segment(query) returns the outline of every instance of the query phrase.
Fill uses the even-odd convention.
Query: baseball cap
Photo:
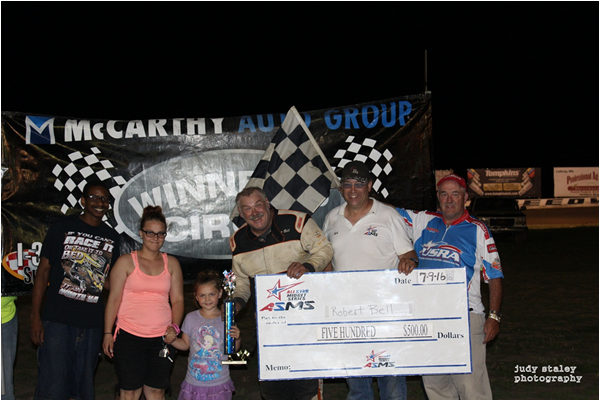
[[[352,161],[345,165],[342,171],[341,180],[344,181],[348,179],[352,179],[356,180],[360,182],[368,182],[370,179],[370,173],[368,168],[365,163],[358,161]]]
[[[455,174],[449,174],[438,181],[437,185],[438,189],[439,187],[443,182],[451,180],[456,182],[460,186],[466,189],[466,184],[465,180],[461,177]]]

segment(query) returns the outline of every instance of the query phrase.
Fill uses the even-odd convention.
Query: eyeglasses
[[[91,194],[84,196],[84,197],[93,201],[100,201],[104,203],[110,203],[112,199],[110,196],[100,196]]]
[[[353,184],[351,183],[345,182],[347,183],[343,183],[342,186],[345,189],[351,189],[354,185],[354,188],[359,189],[357,190],[363,189],[366,185],[366,183],[358,182]]]
[[[162,239],[166,237],[168,233],[164,232],[160,232],[156,233],[152,231],[140,230],[143,232],[150,238],[152,238],[157,237]]]

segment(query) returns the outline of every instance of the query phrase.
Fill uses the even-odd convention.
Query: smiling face
[[[202,284],[198,286],[195,292],[195,298],[198,303],[202,309],[209,311],[213,310],[217,308],[222,294],[222,290],[217,288],[213,283],[209,283],[205,284]]]
[[[468,196],[465,189],[460,186],[456,181],[448,180],[442,183],[438,188],[438,194],[437,194],[440,207],[442,213],[446,224],[450,224],[459,218],[464,214],[464,209]]]
[[[144,223],[144,227],[140,230],[139,234],[143,242],[143,247],[149,250],[154,251],[159,251],[163,244],[164,244],[165,238],[155,234],[166,233],[166,227],[164,223],[160,221],[154,220],[148,220]]]
[[[241,197],[239,201],[238,211],[247,223],[253,233],[257,236],[264,234],[270,227],[272,222],[272,214],[269,202],[266,198],[262,197],[259,192],[254,192],[250,195]]]
[[[107,189],[101,186],[93,186],[88,189],[87,194],[83,195],[81,199],[81,203],[83,207],[83,211],[82,220],[91,225],[96,225],[100,224],[104,216],[109,209],[110,203],[109,201],[104,201],[100,198],[110,199],[110,195]]]
[[[347,204],[347,208],[354,210],[362,210],[363,208],[370,207],[369,193],[372,186],[371,180],[366,183],[353,179],[347,179],[342,182],[342,185],[339,189],[340,192]]]

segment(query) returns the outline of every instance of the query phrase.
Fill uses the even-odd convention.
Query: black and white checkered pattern
[[[339,182],[332,169],[295,107],[288,112],[282,125],[276,133],[245,187],[258,187],[263,188],[269,201],[278,209],[288,209],[313,213],[329,195],[330,189],[339,186]],[[236,208],[230,216],[233,221],[239,215]]]
[[[392,171],[392,167],[389,162],[393,156],[391,152],[386,148],[383,153],[374,148],[377,142],[373,139],[367,138],[361,142],[355,142],[355,136],[349,136],[345,141],[348,145],[346,149],[341,149],[336,152],[333,159],[340,159],[336,167],[342,169],[348,163],[352,161],[361,161],[367,165],[374,177],[373,190],[382,195],[385,199],[389,195],[389,191],[385,187],[380,179],[384,173],[386,177]]]
[[[113,198],[118,197],[121,192],[122,186],[126,184],[126,180],[120,175],[113,176],[111,172],[116,170],[113,164],[108,160],[102,160],[98,157],[101,152],[97,147],[91,147],[89,155],[85,156],[78,151],[69,154],[68,157],[71,162],[63,168],[58,163],[51,172],[57,177],[54,184],[56,189],[65,195],[66,201],[61,207],[61,213],[66,214],[69,209],[75,207],[79,203],[83,190],[89,179],[97,179],[101,181],[112,179],[108,188]],[[106,215],[104,219],[106,222]]]

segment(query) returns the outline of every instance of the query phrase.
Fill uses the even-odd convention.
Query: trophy
[[[232,299],[232,295],[235,290],[235,281],[236,279],[234,271],[227,272],[226,270],[222,273],[224,274],[223,287],[227,295],[227,297],[224,302],[225,337],[225,353],[227,356],[227,360],[222,361],[223,364],[245,364],[247,363],[245,359],[249,354],[247,350],[241,350],[235,354],[235,339],[228,334],[231,327],[235,325],[235,312],[236,308],[235,303]],[[235,360],[233,355],[236,355],[239,359]]]

